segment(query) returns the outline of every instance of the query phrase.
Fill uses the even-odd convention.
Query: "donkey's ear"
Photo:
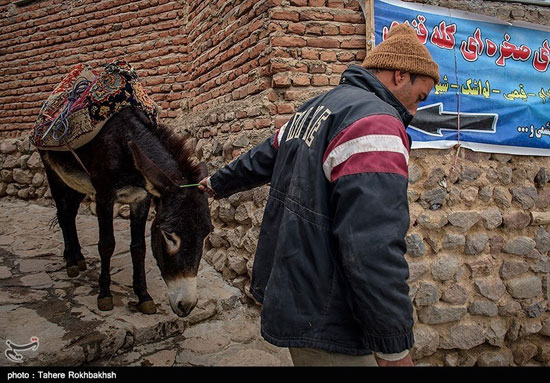
[[[200,173],[200,180],[201,180],[208,176],[208,171],[207,166],[205,162],[201,162],[199,163]]]
[[[131,151],[136,168],[141,172],[145,179],[146,183],[146,188],[148,192],[157,197],[173,188],[175,184],[149,157],[147,157],[135,142],[129,140],[128,144]]]

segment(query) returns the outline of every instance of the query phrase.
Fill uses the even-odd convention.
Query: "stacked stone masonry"
[[[3,14],[0,73],[0,131],[4,138],[0,146],[0,197],[29,199],[50,198],[38,154],[29,145],[24,131],[30,128],[43,100],[68,69],[81,60],[98,64],[118,56],[131,61],[152,96],[163,108],[163,118],[180,133],[187,135],[199,159],[206,162],[212,172],[271,135],[286,122],[303,101],[338,84],[342,72],[351,64],[360,64],[365,55],[365,21],[359,2],[354,0],[168,1],[74,1],[70,6],[60,1],[48,0],[22,7],[1,1],[0,10]],[[550,366],[550,225],[533,223],[533,213],[550,211],[550,158],[483,153],[453,149],[443,150],[413,150],[409,167],[409,192],[411,226],[406,238],[410,293],[415,309],[415,346],[412,354],[416,364],[458,366]],[[204,257],[230,283],[247,293],[259,229],[268,192],[268,185],[220,200],[211,200],[211,211],[215,228],[206,241]],[[510,21],[520,20],[549,25],[550,8],[509,3],[457,0],[431,0],[424,3],[474,12]],[[116,210],[124,217],[129,213],[126,205]]]

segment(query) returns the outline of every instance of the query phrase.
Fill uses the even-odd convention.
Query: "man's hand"
[[[210,197],[215,197],[215,193],[213,189],[212,190],[210,186],[209,179],[211,177],[204,177],[199,183],[199,187],[198,185],[199,190],[200,190],[209,194]]]
[[[378,366],[383,367],[387,367],[410,366],[414,366],[414,364],[411,357],[409,352],[404,358],[394,361],[389,361],[382,359],[375,355],[376,360],[378,364]]]

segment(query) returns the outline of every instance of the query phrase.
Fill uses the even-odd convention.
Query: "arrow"
[[[432,104],[418,109],[416,114],[409,125],[410,128],[417,130],[425,134],[442,137],[441,130],[458,130],[458,112],[449,112],[443,111],[443,103]],[[465,131],[485,133],[495,133],[498,114],[482,113],[468,113],[460,112],[460,130]]]

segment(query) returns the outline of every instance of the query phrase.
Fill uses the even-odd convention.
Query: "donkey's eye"
[[[163,231],[161,230],[166,246],[166,249],[168,253],[172,255],[177,254],[180,248],[181,244],[181,239],[177,234]]]

